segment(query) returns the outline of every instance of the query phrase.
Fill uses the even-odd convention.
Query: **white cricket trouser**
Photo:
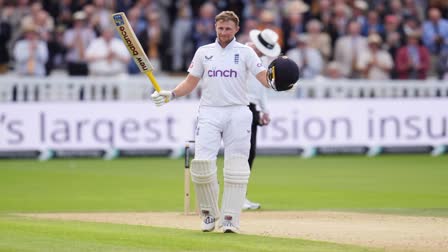
[[[195,159],[202,160],[216,160],[221,144],[221,138],[224,145],[224,156],[226,160],[233,157],[245,158],[247,159],[249,155],[250,145],[252,114],[248,106],[240,105],[233,106],[218,107],[204,106],[200,106],[199,111],[198,122],[195,134]]]

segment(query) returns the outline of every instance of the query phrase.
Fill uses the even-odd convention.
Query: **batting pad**
[[[222,207],[222,212],[223,220],[231,220],[234,227],[239,228],[239,221],[242,207],[244,203],[250,172],[249,166],[247,158],[241,158],[237,158],[227,159],[224,162],[224,187]]]
[[[192,159],[190,171],[192,180],[194,184],[196,193],[197,200],[202,215],[203,211],[208,211],[210,215],[214,217],[215,219],[219,219],[219,210],[218,203],[219,191],[219,187],[217,177],[217,172],[216,161],[212,160],[200,160]]]

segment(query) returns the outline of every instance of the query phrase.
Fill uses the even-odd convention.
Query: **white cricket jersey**
[[[197,50],[188,71],[192,75],[202,79],[202,93],[200,105],[209,106],[221,106],[244,105],[249,105],[248,95],[247,97],[248,90],[247,79],[249,75],[255,75],[266,69],[252,48],[237,42],[234,37],[232,42],[228,44],[226,48],[222,48],[217,41],[214,43],[202,46]]]

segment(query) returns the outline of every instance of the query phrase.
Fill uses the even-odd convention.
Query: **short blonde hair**
[[[217,23],[219,21],[233,21],[238,27],[239,25],[239,17],[232,11],[222,11],[222,12],[218,14],[215,18],[215,23]]]

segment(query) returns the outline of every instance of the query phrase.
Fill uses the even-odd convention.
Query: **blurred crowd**
[[[279,34],[282,53],[290,57],[300,66],[302,78],[309,79],[320,77],[335,79],[347,78],[356,79],[426,79],[430,78],[448,80],[448,0],[253,0],[206,1],[138,0],[0,0],[0,74],[11,72],[21,75],[46,76],[58,71],[73,76],[111,76],[135,74],[139,71],[112,26],[111,13],[125,12],[143,47],[157,71],[172,73],[183,73],[187,68],[196,49],[201,46],[215,41],[214,16],[222,10],[231,10],[237,13],[241,20],[237,41],[247,43],[250,30],[270,28]]]

